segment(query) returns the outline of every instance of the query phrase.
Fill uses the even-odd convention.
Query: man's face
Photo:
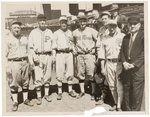
[[[111,35],[111,36],[115,34],[117,26],[118,25],[113,24],[109,24],[107,27],[109,31],[109,35]]]
[[[98,11],[94,11],[92,12],[94,19],[98,19],[99,17],[99,12]]]
[[[93,19],[91,18],[89,18],[87,22],[88,23],[92,23]]]
[[[66,30],[67,28],[67,20],[61,20],[60,22],[60,26],[62,30]]]
[[[38,20],[38,24],[40,28],[41,29],[46,29],[46,19],[40,19]]]
[[[85,29],[87,24],[87,20],[85,19],[80,19],[79,21],[80,29],[83,30]]]
[[[107,24],[109,19],[110,19],[108,15],[103,15],[101,19],[102,19],[103,26],[104,25],[106,25]]]
[[[119,15],[118,14],[118,11],[114,10],[113,12],[112,10],[112,15],[115,16]]]
[[[130,32],[133,33],[137,32],[140,28],[141,27],[141,23],[128,23],[129,29]]]
[[[21,30],[21,29],[20,25],[16,24],[13,24],[11,27],[11,31],[14,36],[16,37],[20,36]]]

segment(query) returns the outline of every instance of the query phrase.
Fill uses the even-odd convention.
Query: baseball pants
[[[39,55],[38,54],[36,59],[38,59],[38,63],[35,63],[35,70],[34,68],[35,75],[35,79],[34,84],[36,88],[41,87],[44,83],[44,85],[48,85],[48,86],[50,85],[51,77],[52,62],[52,56],[47,54],[46,55],[42,54]]]
[[[71,53],[57,53],[56,56],[56,74],[57,80],[62,82],[64,79],[64,78],[68,78],[66,79],[69,80],[71,79],[67,79],[71,77],[73,78],[74,71],[73,66],[73,54]]]
[[[92,76],[89,78],[93,78],[91,79],[87,79],[89,80],[93,80],[94,71],[95,67],[95,59],[96,61],[95,55],[85,54],[87,55],[78,55],[77,57],[77,61],[78,75],[77,75],[80,80],[84,80],[85,78],[85,74],[88,76]]]
[[[29,63],[26,62],[28,61],[10,61],[9,60],[8,65],[6,69],[6,74],[8,82],[11,92],[17,92],[19,88],[20,90],[20,88],[23,89],[28,89],[29,84],[29,80],[30,68]]]

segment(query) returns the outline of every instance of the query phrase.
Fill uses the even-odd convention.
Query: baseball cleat
[[[51,97],[47,95],[48,96],[44,96],[44,98],[47,102],[51,102],[52,101]]]
[[[29,106],[33,106],[33,105],[29,99],[26,99],[24,102],[25,105]]]
[[[95,98],[92,94],[91,99],[93,102],[95,99]]]
[[[16,102],[14,102],[12,109],[12,111],[17,111],[18,109],[18,103]]]
[[[41,96],[40,98],[38,98],[36,103],[37,105],[41,105],[42,101],[42,100]]]
[[[69,95],[72,97],[76,97],[75,91],[73,90],[69,92]]]
[[[57,96],[57,100],[61,100],[62,98],[62,94],[60,92]]]
[[[96,105],[100,105],[104,104],[104,100],[102,99],[101,99],[97,101],[96,104]]]
[[[120,108],[115,109],[118,111],[122,111],[122,109]]]
[[[78,99],[84,96],[86,94],[82,92],[76,97]]]
[[[117,106],[115,105],[109,109],[109,111],[113,111],[117,110]]]

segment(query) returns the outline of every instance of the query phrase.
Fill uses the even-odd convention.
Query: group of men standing
[[[15,111],[18,109],[18,101],[17,96],[19,88],[21,88],[23,92],[24,104],[29,106],[33,106],[33,105],[27,96],[28,96],[29,81],[34,71],[34,85],[36,90],[37,96],[37,105],[41,105],[42,101],[41,91],[41,87],[44,86],[44,97],[48,102],[52,102],[51,96],[49,94],[50,86],[52,75],[52,64],[56,62],[56,75],[58,91],[57,100],[61,100],[63,91],[62,90],[63,80],[66,79],[68,84],[68,94],[72,97],[77,99],[81,98],[85,95],[85,91],[84,86],[86,81],[90,81],[92,89],[91,96],[91,100],[93,100],[96,92],[95,87],[95,83],[100,84],[101,95],[99,100],[99,104],[103,104],[106,94],[105,87],[109,87],[114,100],[114,104],[110,110],[111,111],[122,111],[122,109],[126,111],[138,111],[140,110],[144,87],[144,33],[140,29],[141,25],[140,18],[136,17],[128,18],[129,33],[125,35],[120,29],[117,24],[116,20],[111,19],[111,14],[108,12],[103,12],[100,17],[103,25],[99,28],[94,22],[94,26],[87,26],[88,20],[87,16],[84,14],[78,14],[78,27],[73,31],[69,30],[67,22],[68,22],[67,16],[61,16],[59,19],[60,25],[60,29],[59,29],[53,33],[50,29],[47,28],[46,21],[46,17],[42,14],[38,15],[37,19],[38,23],[38,27],[32,30],[28,38],[21,35],[21,22],[16,21],[12,22],[11,27],[11,33],[7,37],[7,49],[6,55],[8,62],[8,66],[6,70],[8,82],[10,87],[11,95],[13,102],[13,106],[12,110]],[[79,80],[80,92],[78,95],[72,87],[73,81],[75,77]],[[74,69],[77,68],[77,75],[74,74]],[[94,28],[95,27],[99,30],[98,31]],[[123,108],[121,107],[123,104]]]

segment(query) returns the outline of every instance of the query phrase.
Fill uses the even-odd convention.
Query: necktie
[[[129,40],[129,45],[128,56],[130,60],[130,58],[131,51],[133,44],[133,34],[131,34],[130,41]]]

